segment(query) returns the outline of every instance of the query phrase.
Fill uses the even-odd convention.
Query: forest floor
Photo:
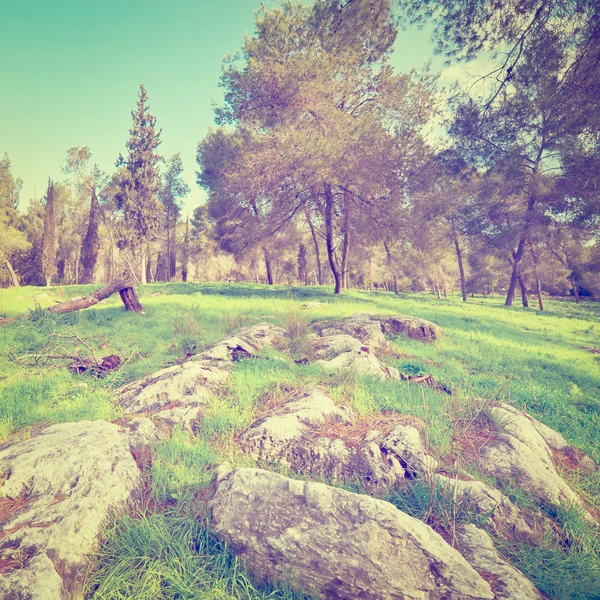
[[[458,412],[467,410],[470,398],[504,401],[522,409],[554,429],[598,463],[600,459],[600,304],[549,300],[546,311],[503,306],[503,297],[474,298],[464,305],[458,296],[440,300],[428,295],[352,292],[334,298],[329,287],[287,287],[246,284],[168,284],[141,285],[137,291],[147,315],[124,312],[118,295],[93,308],[68,315],[48,315],[41,308],[88,293],[99,286],[0,289],[0,317],[30,314],[30,318],[0,328],[0,441],[26,435],[33,425],[99,419],[114,421],[123,416],[114,400],[118,387],[180,361],[243,326],[266,321],[282,326],[292,336],[284,352],[269,349],[262,359],[236,362],[228,392],[214,401],[194,435],[177,430],[171,439],[155,445],[147,462],[148,491],[127,516],[116,519],[89,574],[89,598],[150,598],[302,598],[287,589],[255,587],[234,558],[188,510],[192,503],[197,508],[202,489],[209,484],[213,467],[225,461],[240,464],[234,449],[234,437],[260,413],[259,399],[311,382],[329,386],[333,398],[345,397],[361,415],[375,415],[387,409],[423,419],[428,444],[440,457],[450,450]],[[431,345],[401,337],[392,340],[398,349],[384,360],[407,376],[432,374],[436,382],[453,391],[451,396],[434,388],[348,376],[330,377],[314,366],[295,362],[305,347],[310,323],[316,319],[338,319],[358,312],[401,314],[424,318],[442,327],[446,335]],[[556,515],[569,543],[549,539],[538,547],[506,545],[502,551],[550,597],[562,600],[600,597],[600,543],[592,527],[574,514]],[[119,356],[123,364],[104,378],[72,374],[65,366],[77,357],[94,360],[111,355]],[[600,512],[600,474],[568,481],[584,497],[589,507]],[[424,488],[423,497],[395,500],[417,518],[430,503]],[[527,504],[528,500],[517,488],[503,490],[516,503]]]

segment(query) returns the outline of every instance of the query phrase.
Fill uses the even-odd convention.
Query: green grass
[[[96,600],[272,600],[308,600],[307,596],[293,592],[285,584],[257,586],[248,578],[238,558],[212,535],[205,526],[192,517],[182,517],[161,513],[143,514],[126,516],[107,534],[105,543],[99,557],[99,566],[86,583],[86,592]]]
[[[17,316],[32,311],[31,318],[0,328],[0,440],[39,423],[99,419],[113,420],[122,415],[113,401],[115,388],[165,366],[242,327],[265,320],[283,326],[293,334],[286,351],[267,350],[258,360],[243,360],[236,364],[229,387],[211,401],[195,435],[177,431],[172,439],[155,447],[148,470],[150,503],[140,507],[139,513],[116,522],[102,551],[93,598],[292,598],[287,592],[254,588],[230,554],[212,539],[204,527],[193,523],[185,506],[201,507],[200,498],[215,465],[223,461],[246,465],[233,444],[233,436],[253,420],[264,395],[287,395],[315,382],[328,387],[333,397],[350,403],[362,416],[388,410],[416,416],[425,422],[425,435],[434,454],[440,456],[449,451],[459,412],[469,413],[471,397],[507,401],[530,412],[600,462],[600,356],[584,349],[600,345],[600,304],[548,301],[546,312],[504,307],[502,298],[471,299],[464,305],[457,296],[442,300],[427,295],[347,292],[335,298],[327,287],[289,287],[246,284],[171,284],[141,285],[138,292],[147,316],[124,312],[118,295],[87,311],[52,317],[35,309],[87,293],[97,286],[0,290],[0,315]],[[443,328],[446,336],[431,346],[401,337],[394,339],[402,358],[387,357],[385,361],[407,375],[432,373],[437,381],[455,391],[454,397],[423,387],[341,375],[329,376],[314,366],[294,363],[308,349],[307,324],[314,319],[337,319],[360,311],[407,314],[431,320]],[[554,515],[563,533],[536,547],[509,545],[503,551],[552,598],[596,598],[577,586],[597,586],[600,560],[596,531],[564,515]],[[89,355],[89,350],[71,335],[74,331],[100,357],[117,353],[125,364],[104,380],[68,373],[62,360],[33,359],[53,339],[63,353]],[[434,524],[451,516],[453,520],[473,519],[473,515],[453,514],[453,504],[439,491],[417,485],[389,498],[402,509]],[[593,507],[600,509],[600,473],[572,482]],[[528,498],[518,489],[506,490],[515,501],[527,506]],[[156,544],[156,552],[146,549],[149,538]]]

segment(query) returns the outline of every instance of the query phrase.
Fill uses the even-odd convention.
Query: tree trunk
[[[12,285],[15,287],[20,287],[20,284],[17,276],[9,260],[7,258],[4,262],[4,263],[8,271],[11,281]]]
[[[462,253],[457,235],[454,232],[454,242],[460,276],[462,295],[463,302],[467,302],[468,297],[466,283],[463,261],[462,257]]]
[[[144,310],[141,304],[133,287],[124,287],[119,290],[120,296],[124,304],[127,311],[137,312],[140,313],[144,313]]]
[[[517,260],[512,260],[512,266],[511,279],[505,303],[505,306],[512,306],[513,301],[515,292],[519,277],[519,264]]]
[[[572,290],[573,294],[576,304],[580,304],[580,297],[578,289],[578,286],[574,275],[572,275],[569,279],[571,283],[572,286]]]
[[[94,283],[94,278],[100,245],[98,232],[99,218],[99,205],[95,190],[92,190],[88,226],[86,233],[81,245],[82,284]]]
[[[307,209],[305,214],[308,225],[311,232],[312,237],[315,250],[315,256],[317,268],[317,272],[318,284],[323,285],[322,267],[320,255],[320,251],[319,247],[318,240],[314,226],[310,217],[309,209]]]
[[[532,242],[529,247],[531,255],[533,265],[536,284],[536,292],[538,300],[539,310],[544,312],[544,307],[541,288],[541,282],[537,265],[537,258],[534,251]]]
[[[141,244],[140,255],[141,277],[140,277],[141,284],[147,284],[147,261],[145,244],[143,243]]]
[[[170,282],[172,277],[171,266],[171,239],[170,206],[167,207],[166,222],[166,231],[167,235],[166,246],[166,271],[165,273],[166,281]]]
[[[116,273],[115,251],[114,253],[115,245],[114,238],[111,227],[109,223],[105,213],[102,207],[98,203],[98,207],[109,236],[110,243],[109,252],[109,264],[108,275],[107,279],[111,282]]]
[[[154,281],[152,275],[152,259],[151,255],[147,252],[146,259],[146,283],[151,283]]]
[[[263,246],[263,254],[264,258],[268,285],[273,285],[273,279],[271,261],[271,257],[267,249]]]
[[[520,287],[522,299],[522,303],[523,307],[527,308],[529,307],[528,298],[527,286],[525,284],[523,279],[521,275],[519,275],[518,278],[518,282]]]
[[[325,205],[324,216],[326,232],[326,245],[329,262],[335,284],[334,290],[334,294],[339,294],[341,290],[341,277],[339,272],[335,255],[334,235],[333,212],[333,206],[334,202],[332,189],[329,184],[325,184],[324,188],[325,194]]]
[[[183,253],[182,262],[182,281],[187,282],[188,273],[189,251],[189,214],[186,218],[186,225],[185,232]]]
[[[342,254],[341,267],[342,286],[344,289],[348,289],[348,266],[350,242],[350,204],[348,192],[344,190],[344,225],[343,223],[344,230]]]

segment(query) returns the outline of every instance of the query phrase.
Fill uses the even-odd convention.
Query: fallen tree
[[[119,293],[126,310],[145,314],[143,307],[140,303],[134,288],[134,283],[129,280],[123,279],[116,279],[88,295],[83,297],[59,303],[43,310],[47,313],[60,314],[72,312],[92,307],[119,291]],[[0,319],[0,325],[5,325],[22,318],[29,318],[25,315],[20,317]]]

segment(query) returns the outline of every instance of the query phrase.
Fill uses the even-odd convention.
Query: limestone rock
[[[500,434],[497,439],[482,447],[479,467],[484,473],[507,483],[515,484],[529,493],[534,498],[544,504],[556,507],[562,504],[575,504],[581,506],[582,502],[577,495],[558,474],[552,464],[544,461],[536,451],[512,435]]]
[[[31,438],[4,446],[0,452],[0,497],[12,508],[0,526],[0,561],[8,561],[16,554],[22,557],[22,564],[4,571],[0,577],[0,596],[5,600],[63,600],[74,596],[80,585],[79,577],[90,553],[94,551],[112,510],[124,505],[140,482],[140,473],[130,451],[130,435],[125,428],[102,421],[83,421],[49,426]]]
[[[496,600],[543,600],[543,596],[528,578],[498,555],[489,536],[482,530],[477,528],[473,525],[458,526],[456,533],[460,552],[477,571],[492,576],[494,581],[494,592]]]
[[[268,346],[275,346],[283,338],[288,334],[281,328],[266,322],[242,329],[235,335],[226,338],[220,341],[193,357],[193,360],[205,361],[206,360],[232,362],[244,358],[255,356],[261,348]]]
[[[513,504],[509,498],[496,489],[491,487],[480,481],[455,479],[436,473],[436,482],[443,486],[456,495],[456,501],[481,517],[487,517],[486,524],[500,539],[511,541],[527,541],[533,544],[538,543],[542,530],[536,529],[534,516],[526,513]]]
[[[357,313],[340,321],[332,322],[321,322],[313,323],[313,326],[322,337],[342,335],[343,334],[350,336],[359,340],[364,344],[371,346],[374,348],[385,345],[385,339],[379,321],[373,319],[372,315],[365,313]]]
[[[358,482],[367,489],[383,493],[401,481],[415,478],[422,472],[430,473],[438,464],[425,452],[418,430],[409,426],[399,426],[386,438],[375,430],[348,445],[344,438],[345,426],[352,422],[349,412],[335,405],[332,400],[317,388],[311,388],[252,424],[239,436],[238,443],[241,449],[263,465],[279,463],[290,468],[297,473],[342,482]],[[333,420],[345,425],[336,427],[334,432],[322,428],[327,420]]]
[[[577,470],[585,474],[589,474],[598,471],[598,465],[580,450],[569,445],[562,435],[529,415],[505,403],[499,403],[499,407],[493,409],[497,414],[504,414],[500,418],[500,424],[507,421],[506,431],[524,443],[528,444],[530,440],[540,456],[553,461],[551,449],[558,453],[556,459],[564,461],[571,470]],[[538,435],[532,434],[531,427]]]
[[[330,335],[323,337],[316,337],[312,339],[313,343],[310,357],[314,360],[329,360],[343,353],[350,352],[361,352],[365,347],[367,352],[371,350],[358,339],[346,334],[338,334],[336,335]]]
[[[392,316],[382,316],[378,317],[382,330],[387,335],[406,335],[410,338],[427,343],[433,342],[442,337],[443,333],[441,328],[433,323],[419,318],[406,316],[394,315]]]
[[[181,364],[160,370],[153,374],[123,387],[119,392],[119,402],[127,414],[151,413],[167,409],[177,406],[197,407],[204,406],[215,388],[226,383],[229,377],[229,370],[204,362],[190,360]]]
[[[438,465],[437,461],[427,453],[423,444],[419,431],[414,426],[399,425],[381,442],[380,446],[385,453],[398,456],[402,466],[411,475],[405,478],[414,479],[421,473],[428,478],[437,469]]]
[[[282,578],[282,568],[293,577],[293,585],[304,592],[327,598],[372,600],[385,598],[391,600],[457,600],[494,599],[489,585],[464,559],[461,555],[425,524],[403,513],[387,502],[318,483],[293,480],[271,472],[254,469],[237,469],[228,473],[220,470],[215,496],[210,504],[212,509],[212,527],[219,538],[228,543],[246,563],[251,573],[261,580]]]
[[[385,365],[372,353],[368,347],[365,347],[359,351],[345,352],[330,360],[318,360],[313,363],[319,365],[329,372],[347,371],[360,376],[369,376],[378,378],[383,380],[388,379],[399,380],[400,376],[398,370],[393,367],[389,367]]]
[[[531,419],[523,413],[512,408],[505,404],[504,406],[491,408],[491,415],[494,420],[501,429],[529,447],[538,456],[541,461],[550,465],[553,465],[552,456],[550,450],[544,439],[533,424]]]
[[[345,421],[349,420],[347,413],[335,406],[332,400],[317,388],[311,388],[296,396],[279,408],[276,413],[261,419],[252,424],[239,438],[239,444],[242,449],[259,461],[266,462],[280,462],[284,464],[289,464],[286,458],[287,452],[294,447],[292,442],[297,443],[303,435],[310,431],[310,426],[323,424],[327,418]]]

